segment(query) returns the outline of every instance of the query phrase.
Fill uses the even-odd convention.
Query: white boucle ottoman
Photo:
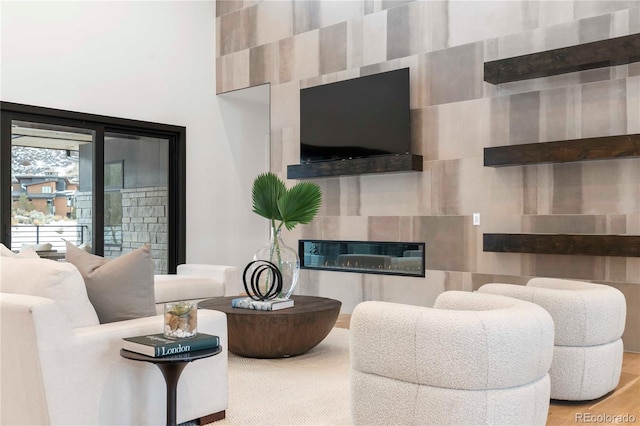
[[[615,288],[605,285],[563,279],[543,278],[532,278],[526,286],[505,284],[485,284],[477,291],[513,297],[538,304],[549,312],[554,320],[555,330],[554,356],[550,372],[551,384],[551,398],[562,400],[589,400],[601,397],[612,390],[618,385],[621,372],[623,349],[621,337],[625,327],[626,311],[626,302],[623,294]]]
[[[438,297],[434,308],[429,308],[384,302],[363,302],[356,307],[351,318],[351,395],[352,419],[354,424],[434,425],[439,424],[544,425],[547,419],[549,403],[549,369],[553,352],[553,323],[549,314],[537,305],[506,297],[467,292],[447,291]]]

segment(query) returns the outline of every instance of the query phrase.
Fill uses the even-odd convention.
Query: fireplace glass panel
[[[299,240],[299,251],[302,269],[334,270],[344,272],[371,273],[425,277],[425,259],[424,254],[425,243],[399,242],[342,241],[316,240]]]

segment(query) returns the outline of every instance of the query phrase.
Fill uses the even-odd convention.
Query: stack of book
[[[188,352],[213,348],[219,346],[219,336],[202,333],[198,333],[195,337],[187,338],[169,339],[164,337],[164,333],[155,334],[123,338],[123,349],[153,357],[160,357]]]
[[[271,311],[283,309],[295,306],[294,305],[294,299],[275,299],[260,301],[255,300],[249,297],[242,297],[233,299],[231,304],[233,308],[238,308],[258,310]]]

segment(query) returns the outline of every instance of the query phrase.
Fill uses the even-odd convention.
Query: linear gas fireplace
[[[345,272],[368,273],[423,277],[425,277],[425,243],[397,242],[347,241],[321,240],[299,240],[299,252],[301,263],[301,268],[308,269],[331,270]]]

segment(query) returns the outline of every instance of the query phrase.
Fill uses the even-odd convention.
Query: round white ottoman
[[[543,278],[533,278],[524,286],[505,284],[487,284],[479,288],[479,292],[508,296],[536,303],[548,311],[553,319],[555,327],[555,343],[553,360],[550,372],[551,384],[551,398],[562,400],[588,400],[598,398],[613,390],[618,385],[621,372],[623,348],[621,337],[625,327],[626,311],[626,303],[623,293],[610,286],[563,279]]]

